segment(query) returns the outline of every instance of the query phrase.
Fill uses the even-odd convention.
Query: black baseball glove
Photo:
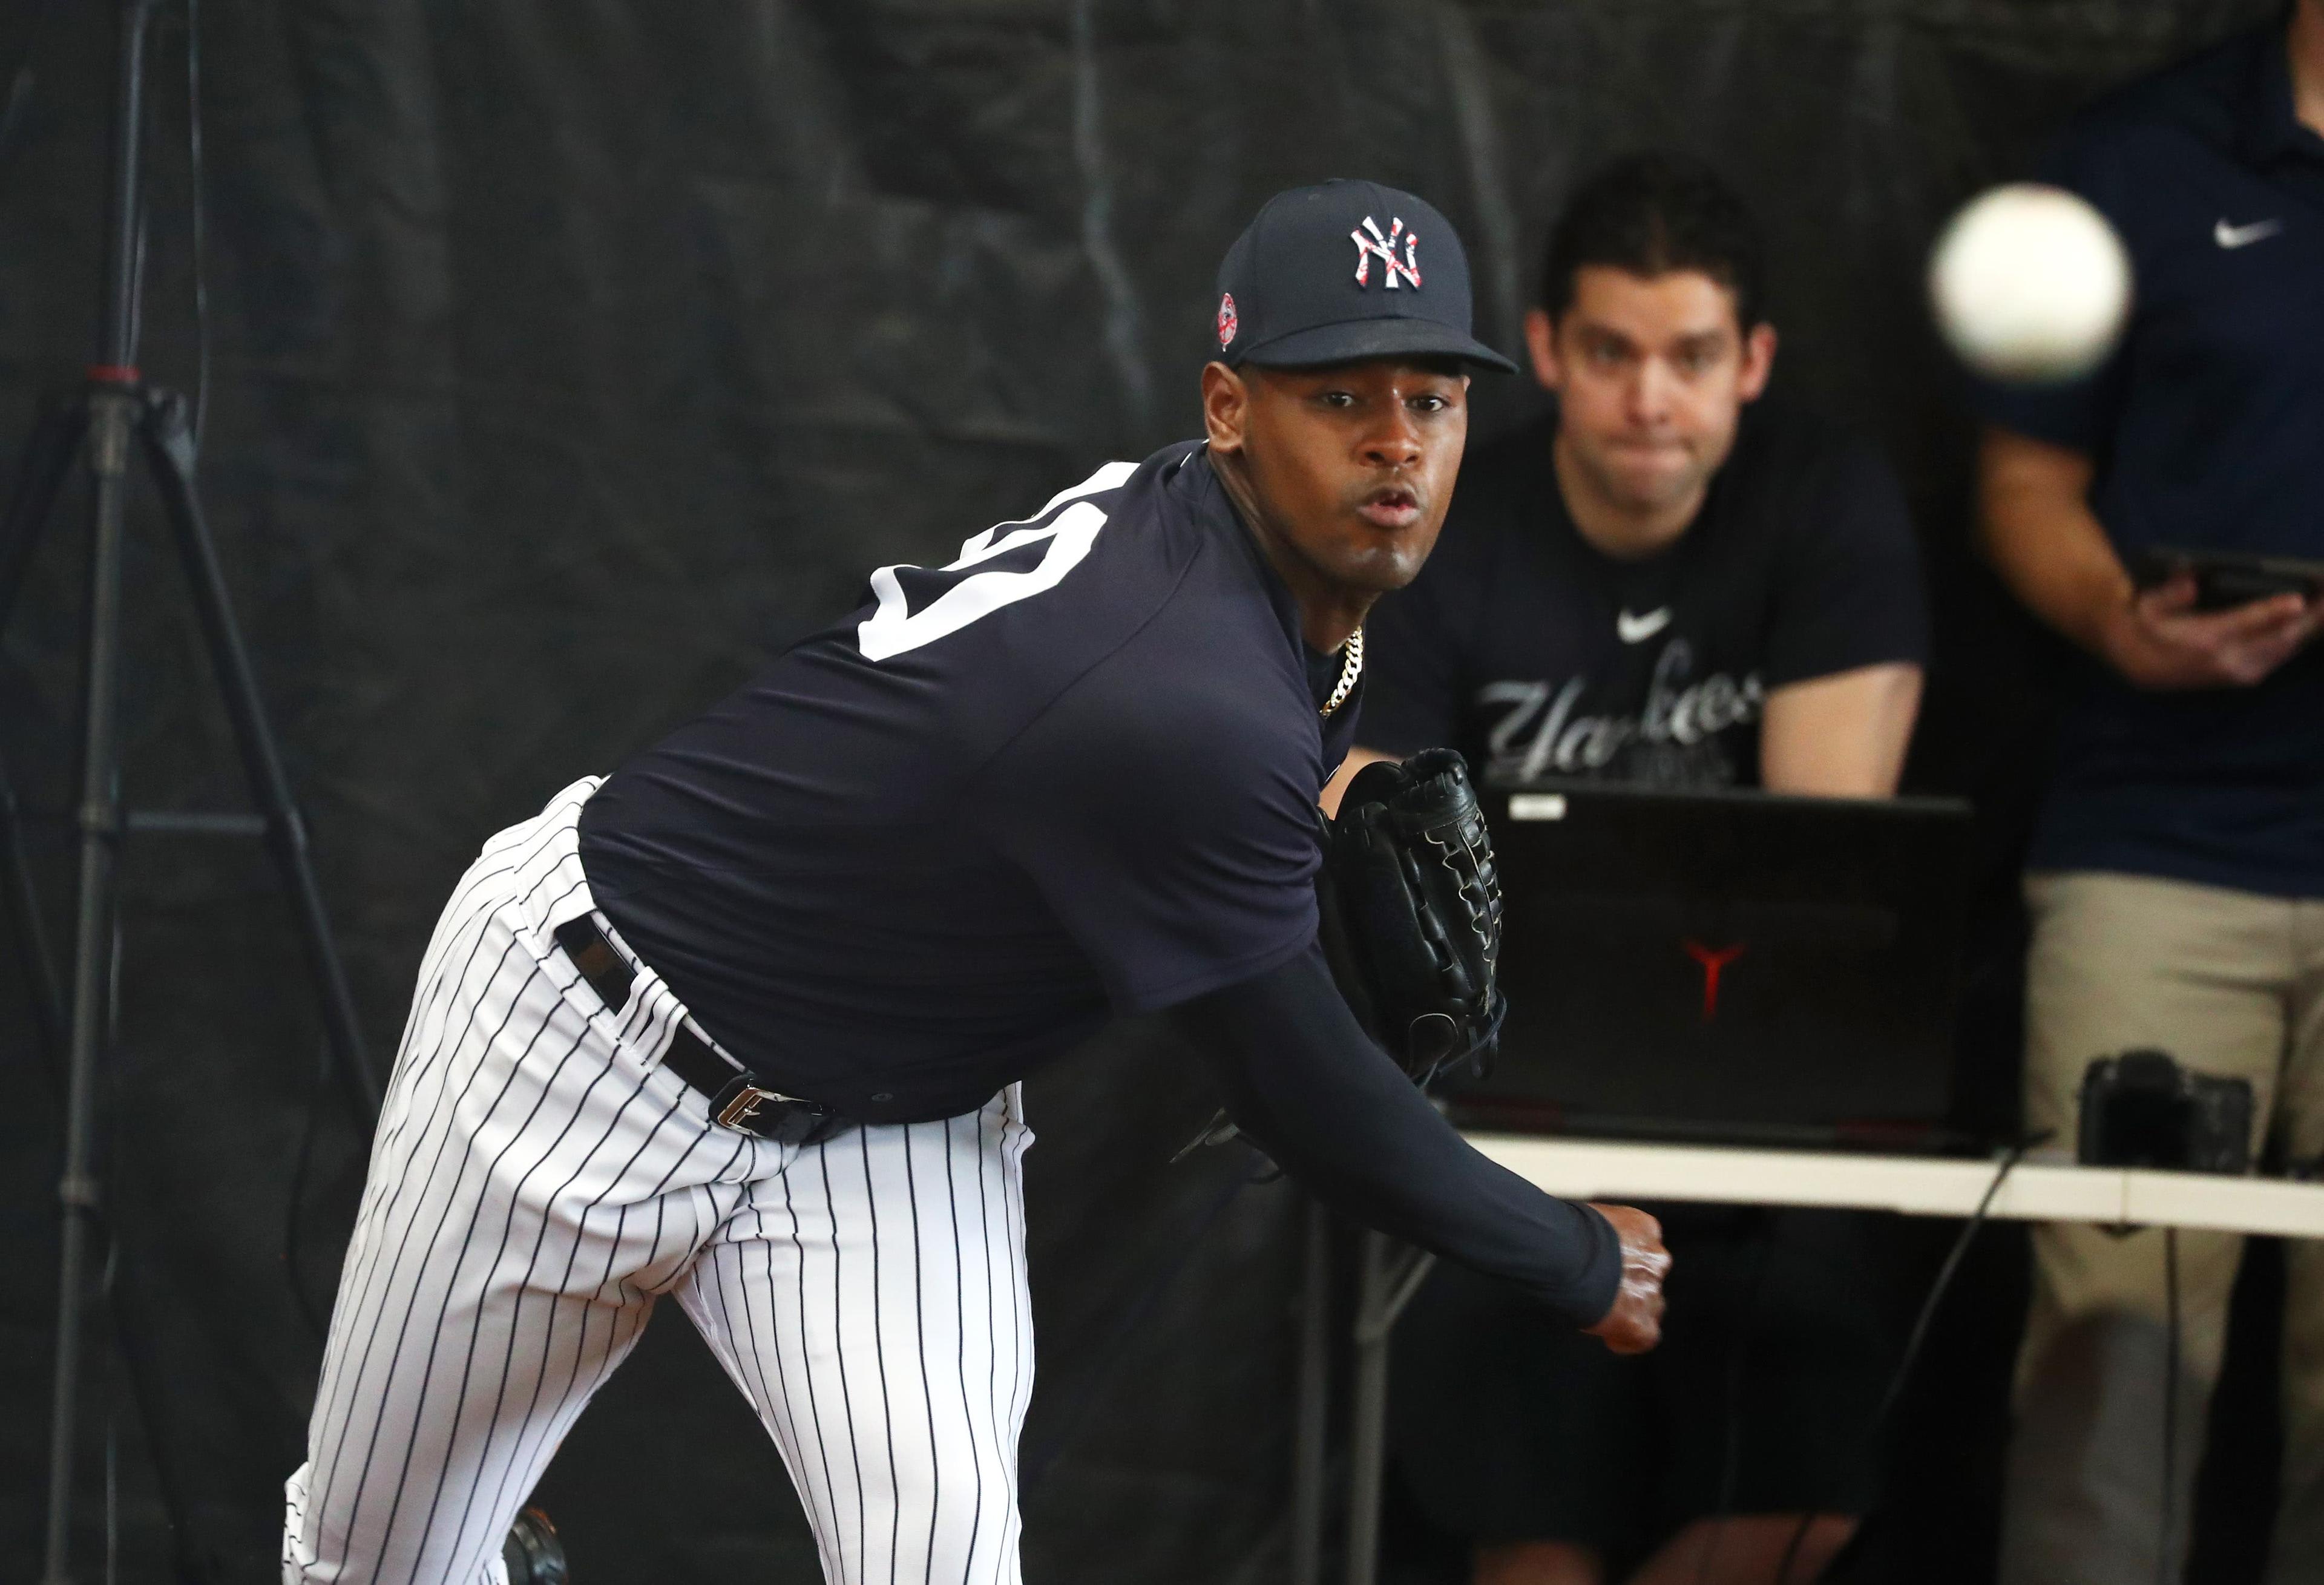
[[[1335,821],[1322,815],[1323,860],[1317,879],[1321,943],[1334,980],[1361,1024],[1420,1087],[1463,1064],[1480,1074],[1492,1054],[1507,1008],[1496,981],[1502,910],[1498,875],[1481,810],[1461,754],[1435,748],[1399,762],[1376,761],[1352,778]],[[1172,1159],[1237,1137],[1237,1128],[1222,1110]]]
[[[1490,842],[1465,761],[1452,749],[1433,749],[1402,760],[1370,763],[1352,779],[1327,834],[1319,886],[1323,945],[1336,981],[1360,1019],[1418,1085],[1465,1064],[1480,1074],[1495,1046],[1507,1006],[1495,981],[1503,908]]]

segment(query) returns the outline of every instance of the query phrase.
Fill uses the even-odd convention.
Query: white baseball
[[[1974,370],[1997,380],[2022,382],[2065,382],[2089,373],[2104,361],[2119,336],[2131,299],[2132,273],[2128,254],[2101,213],[2079,196],[2056,187],[2018,182],[1994,188],[1969,203],[1951,219],[1933,248],[1929,269],[1930,290],[1939,326],[1957,355]]]

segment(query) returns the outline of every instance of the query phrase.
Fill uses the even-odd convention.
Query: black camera
[[[2187,1070],[2161,1050],[2140,1049],[2093,1061],[2086,1071],[2080,1099],[2079,1160],[2082,1165],[2144,1167],[2240,1175],[2251,1170],[2253,1092],[2247,1080],[2213,1077]]]
[[[569,1571],[565,1551],[547,1514],[537,1507],[522,1509],[504,1541],[502,1556],[511,1585],[568,1585]]]

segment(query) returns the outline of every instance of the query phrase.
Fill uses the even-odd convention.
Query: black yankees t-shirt
[[[1693,522],[1671,547],[1636,561],[1607,557],[1581,537],[1565,508],[1552,462],[1554,415],[1479,452],[1465,462],[1439,546],[1412,586],[1383,599],[1367,622],[1368,700],[1360,735],[1366,745],[1401,753],[1443,743],[1459,748],[1486,782],[1503,786],[1556,777],[1598,777],[1677,788],[1757,784],[1758,721],[1766,693],[1785,685],[1877,663],[1925,660],[1927,629],[1917,548],[1897,485],[1882,459],[1811,418],[1760,403],[1746,408],[1736,444]]]
[[[1093,1031],[1111,1013],[1166,1008],[1264,972],[1306,949],[1315,935],[1316,795],[1351,742],[1359,699],[1319,717],[1339,663],[1306,650],[1292,598],[1238,519],[1199,444],[1185,444],[1135,465],[1112,463],[1029,518],[978,533],[946,568],[881,568],[859,612],[781,654],[743,689],[620,768],[582,810],[579,855],[598,905],[712,1037],[772,1084],[877,1122],[963,1113]]]

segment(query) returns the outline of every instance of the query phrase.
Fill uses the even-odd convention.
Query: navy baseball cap
[[[1229,364],[1296,367],[1396,356],[1450,357],[1515,373],[1517,365],[1471,336],[1471,291],[1465,255],[1454,229],[1435,208],[1411,193],[1362,180],[1337,180],[1283,192],[1270,199],[1228,251],[1219,271],[1213,356]]]

